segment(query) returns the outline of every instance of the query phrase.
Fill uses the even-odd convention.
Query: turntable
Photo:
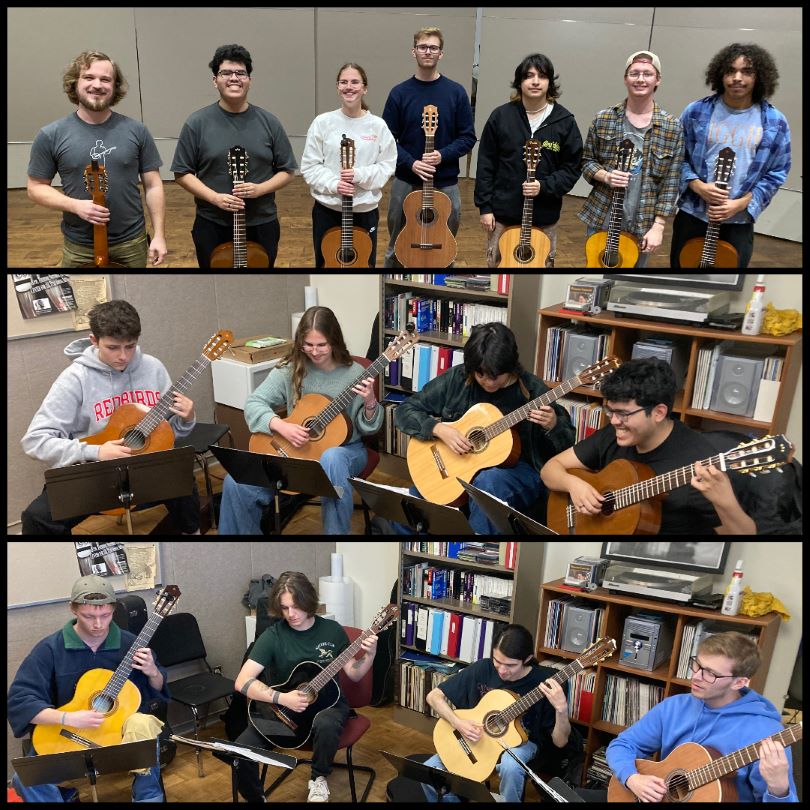
[[[710,591],[712,587],[712,579],[710,575],[698,575],[655,569],[649,569],[618,563],[611,563],[606,572],[602,586],[610,590],[687,603],[694,598]]]
[[[682,290],[663,290],[659,288],[643,288],[627,285],[618,285],[613,288],[606,308],[616,313],[618,317],[629,316],[676,322],[704,323],[713,317],[728,312],[730,304],[730,297],[728,292],[717,292],[711,293]]]

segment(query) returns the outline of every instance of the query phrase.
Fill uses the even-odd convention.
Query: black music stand
[[[510,749],[501,741],[499,741],[505,752],[516,762],[532,781],[536,786],[540,788],[556,802],[561,803],[584,803],[585,799],[578,794],[559,777],[553,777],[547,785],[539,776]]]
[[[365,503],[377,514],[388,520],[409,526],[416,533],[424,533],[450,535],[471,535],[475,534],[463,512],[456,508],[430,502],[422,498],[397,490],[352,477],[349,480]]]
[[[152,739],[111,746],[91,748],[63,753],[30,757],[23,757],[12,760],[12,764],[23,785],[27,787],[43,784],[54,784],[68,780],[87,778],[90,783],[94,802],[98,802],[96,786],[97,777],[101,775],[155,767],[158,763],[158,750],[156,740]]]
[[[335,498],[341,497],[330,481],[320,463],[316,460],[288,458],[211,445],[210,449],[233,479],[239,483],[262,487],[271,491],[274,495],[273,502],[275,534],[281,534],[279,495],[282,490],[301,493],[308,495]]]
[[[432,786],[437,792],[439,802],[443,802],[446,795],[452,793],[468,800],[479,802],[492,803],[497,801],[483,783],[465,778],[441,769],[434,768],[418,762],[392,754],[386,751],[380,751],[383,755],[393,766],[401,776],[426,785]]]
[[[189,495],[195,485],[193,471],[194,449],[190,446],[124,458],[75,465],[48,470],[44,474],[51,513],[55,520],[84,516],[123,507],[126,515],[129,535],[133,534],[130,511],[136,505],[155,503]]]
[[[459,478],[456,478],[459,482],[487,516],[497,527],[500,533],[504,535],[557,535],[554,531],[522,513],[488,493],[475,487]]]

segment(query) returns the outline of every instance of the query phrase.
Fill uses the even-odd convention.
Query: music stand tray
[[[433,503],[424,499],[399,490],[352,477],[349,480],[365,503],[378,515],[388,520],[409,526],[416,533],[424,533],[450,535],[471,535],[475,534],[463,512],[454,507]]]
[[[479,802],[492,803],[497,801],[483,783],[477,782],[440,769],[434,768],[400,756],[384,751],[379,752],[388,760],[397,771],[400,776],[431,786],[438,792],[440,802],[445,794],[452,793],[468,800]]]
[[[457,477],[459,482],[487,516],[496,526],[501,534],[508,535],[556,535],[556,532],[522,513],[488,493]]]

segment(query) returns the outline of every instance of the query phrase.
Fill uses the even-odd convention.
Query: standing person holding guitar
[[[354,63],[347,63],[340,68],[337,75],[337,92],[341,102],[340,109],[317,116],[309,128],[301,162],[301,172],[309,186],[315,202],[312,209],[314,251],[317,268],[335,267],[334,256],[326,265],[322,245],[326,233],[334,228],[339,246],[343,212],[347,196],[351,207],[352,227],[356,226],[360,232],[352,249],[359,254],[367,254],[364,261],[344,262],[351,267],[376,267],[376,254],[379,213],[378,205],[385,185],[393,174],[396,166],[397,150],[393,137],[383,119],[371,113],[364,98],[368,91],[368,81],[365,69]],[[365,243],[366,251],[360,250]]]
[[[16,737],[20,738],[32,732],[39,726],[62,726],[81,736],[83,729],[98,729],[106,719],[104,714],[94,710],[60,711],[56,708],[71,703],[80,676],[91,670],[102,669],[116,670],[130,652],[136,637],[112,622],[117,600],[111,582],[97,575],[89,575],[76,580],[73,586],[69,606],[73,617],[64,627],[40,641],[22,663],[11,685],[8,695],[8,720]],[[134,651],[128,680],[137,688],[141,698],[141,706],[154,701],[168,702],[167,673],[147,646]],[[134,713],[124,723],[124,733],[129,741],[156,739],[163,724],[152,715]],[[157,766],[133,778],[133,801],[165,801]],[[13,786],[25,802],[65,802],[58,785],[48,783],[24,788],[15,773]]]
[[[161,265],[167,253],[164,222],[165,207],[163,185],[159,170],[162,162],[153,138],[143,123],[115,112],[111,109],[126,96],[128,85],[119,65],[101,51],[84,51],[73,60],[63,75],[63,88],[69,100],[78,107],[75,113],[47,125],[38,132],[33,141],[28,169],[28,197],[39,205],[63,212],[61,227],[64,239],[61,267],[94,266],[94,228],[105,227],[110,261],[116,266],[140,268]],[[94,162],[106,172],[107,182],[105,205],[95,203],[91,188],[85,184],[85,172]],[[138,183],[143,182],[146,203],[154,233],[149,243]],[[51,183],[57,172],[61,177],[62,191],[52,187]]]
[[[501,262],[500,239],[506,228],[521,224],[525,198],[532,198],[531,224],[539,228],[550,242],[545,262],[533,263],[532,267],[553,267],[556,253],[557,224],[560,217],[563,196],[572,189],[580,175],[582,139],[573,114],[556,101],[561,94],[552,62],[545,55],[537,53],[528,56],[517,66],[511,86],[514,91],[509,102],[496,108],[491,114],[484,128],[479,149],[474,198],[480,213],[480,223],[487,237],[487,266],[495,269]],[[529,138],[540,143],[540,158],[531,180],[527,179],[524,161],[524,145]]]
[[[422,28],[414,34],[412,52],[417,68],[414,76],[394,87],[390,92],[383,111],[383,117],[397,143],[398,160],[390,197],[387,217],[390,240],[385,259],[385,267],[402,267],[395,255],[395,243],[405,224],[403,205],[408,193],[421,190],[423,181],[432,181],[433,187],[448,196],[453,208],[446,225],[455,238],[460,224],[461,204],[458,182],[459,161],[472,150],[476,141],[472,110],[467,92],[462,85],[439,73],[438,66],[443,56],[444,38],[439,28]],[[425,134],[423,130],[423,118],[426,106],[434,106],[438,112],[438,124],[433,151],[425,153]]]
[[[788,176],[791,164],[790,132],[786,117],[767,100],[777,89],[779,73],[772,55],[759,45],[734,43],[720,50],[711,60],[706,70],[706,82],[715,94],[690,103],[681,115],[685,139],[685,156],[680,183],[679,210],[674,221],[669,265],[673,268],[681,268],[681,252],[688,240],[705,236],[709,222],[720,223],[719,238],[732,246],[737,252],[737,268],[747,268],[753,252],[754,224]],[[728,186],[711,181],[720,151],[728,146],[735,151],[735,167]]]
[[[245,211],[246,238],[265,249],[272,269],[277,255],[280,232],[275,192],[292,182],[297,164],[287,135],[279,119],[271,113],[247,101],[252,82],[253,65],[250,53],[238,44],[219,46],[208,66],[212,73],[212,84],[219,96],[218,101],[193,113],[183,125],[171,168],[178,184],[194,196],[197,212],[192,231],[199,268],[209,268],[212,253],[219,245],[233,240],[233,211]],[[228,153],[236,144],[244,148],[250,169],[245,182],[234,182],[228,170]]]

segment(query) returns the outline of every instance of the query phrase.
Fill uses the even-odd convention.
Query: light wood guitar
[[[734,803],[739,801],[733,773],[759,759],[761,741],[724,756],[712,748],[695,743],[686,743],[679,746],[663,761],[636,760],[637,773],[659,777],[666,783],[667,793],[663,801],[673,803]],[[639,802],[640,800],[613,775],[608,788],[608,802]],[[802,739],[802,722],[788,727],[768,738],[787,747]]]
[[[532,268],[545,267],[546,260],[551,249],[551,243],[547,235],[540,229],[532,226],[534,198],[524,196],[521,225],[506,228],[499,239],[498,246],[501,258],[498,268],[516,268],[523,267]],[[541,143],[533,138],[524,143],[524,159],[527,169],[526,183],[536,180],[536,169],[540,161]]]
[[[568,473],[589,483],[605,497],[600,513],[594,515],[578,513],[574,508],[567,492],[549,492],[548,509],[548,527],[561,534],[657,534],[661,524],[661,502],[666,493],[678,487],[689,484],[694,473],[692,464],[656,476],[653,470],[646,465],[624,459],[616,459],[599,472],[568,468]],[[789,462],[793,458],[794,448],[784,435],[764,437],[700,461],[701,464],[710,464],[723,471],[732,470],[742,473],[766,472]]]
[[[461,718],[482,725],[482,734],[478,742],[470,742],[445,720],[440,719],[434,728],[433,737],[436,750],[448,771],[471,780],[483,782],[492,774],[503,752],[503,747],[514,748],[527,741],[528,736],[518,719],[545,697],[539,686],[521,697],[510,691],[498,689],[488,692],[473,710],[455,710],[455,714]],[[550,680],[562,685],[572,677],[582,671],[595,666],[615,653],[617,646],[615,639],[605,638],[597,641],[573,662],[561,669]]]
[[[309,432],[309,438],[304,446],[297,448],[279,434],[253,433],[249,442],[249,451],[290,458],[318,460],[327,449],[344,444],[352,436],[352,424],[345,412],[357,395],[352,389],[359,383],[383,373],[386,367],[418,342],[420,336],[415,332],[402,331],[389,345],[381,355],[333,399],[325,395],[311,393],[303,395],[296,403],[292,412],[283,421],[305,427]]]
[[[473,445],[473,451],[462,455],[456,453],[440,439],[423,440],[412,437],[408,442],[407,453],[408,471],[416,488],[426,500],[440,504],[458,503],[467,495],[458,478],[469,482],[482,469],[500,466],[514,466],[520,457],[521,445],[515,426],[527,418],[530,411],[550,404],[579,386],[597,384],[621,364],[615,357],[608,357],[582,370],[546,393],[504,416],[498,408],[488,403],[476,403],[458,421],[446,423],[464,435]]]
[[[365,229],[353,226],[353,199],[351,195],[342,195],[342,207],[341,226],[327,230],[322,240],[321,249],[324,259],[324,267],[331,268],[353,267],[358,268],[368,268],[373,247],[371,238]],[[353,169],[355,160],[355,141],[343,134],[341,142],[341,169]]]
[[[108,179],[105,167],[100,166],[97,159],[92,159],[91,163],[86,168],[84,172],[84,178],[87,191],[92,195],[93,203],[106,208],[106,193],[108,189]],[[93,224],[94,261],[82,267],[123,268],[127,266],[109,261],[108,231],[106,224]]]
[[[447,195],[434,189],[432,176],[427,180],[423,180],[423,190],[409,193],[403,203],[403,215],[406,219],[405,225],[395,241],[395,256],[403,267],[446,268],[454,261],[457,253],[456,239],[448,227],[448,222],[452,212],[452,203]],[[426,105],[423,111],[423,129],[425,136],[425,154],[435,151],[434,140],[438,125],[438,109],[433,105]]]
[[[736,248],[727,241],[719,239],[719,230],[722,223],[717,221],[709,221],[705,236],[693,238],[687,241],[680,253],[679,262],[682,268],[728,267],[739,268],[739,258]],[[735,167],[736,153],[728,146],[719,151],[715,167],[714,182],[719,189],[727,190]]]
[[[608,230],[595,233],[586,241],[586,268],[620,268],[635,267],[639,257],[639,249],[637,240],[633,235],[621,230],[626,189],[621,186],[612,189],[612,196],[609,214]],[[627,172],[631,170],[632,159],[634,148],[632,140],[626,138],[618,145],[617,170]]]
[[[69,752],[120,744],[122,740],[122,728],[127,719],[139,709],[142,701],[141,693],[129,678],[133,668],[133,658],[138,649],[147,647],[162,620],[174,609],[181,594],[177,585],[169,585],[157,598],[154,611],[115,672],[105,669],[94,669],[83,674],[79,680],[72,700],[67,704],[58,708],[58,712],[96,711],[106,716],[100,727],[79,729],[60,725],[35,725],[32,737],[33,746],[38,755],[44,755]]]

